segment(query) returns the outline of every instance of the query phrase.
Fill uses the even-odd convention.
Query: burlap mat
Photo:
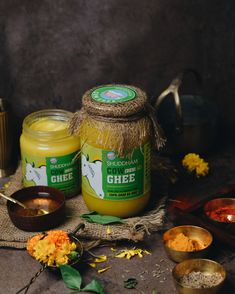
[[[107,226],[87,222],[79,217],[80,215],[88,212],[88,210],[81,195],[75,197],[66,201],[66,221],[56,229],[66,230],[68,233],[74,230],[77,225],[82,222],[85,223],[85,229],[79,233],[81,238],[93,240],[103,240],[107,241],[122,240],[126,239],[127,240],[139,241],[144,239],[145,235],[158,230],[162,227],[164,221],[165,209],[165,197],[162,197],[158,202],[154,204],[153,209],[140,216],[125,219],[125,223],[121,224],[109,225],[110,231],[112,232],[107,233]],[[0,224],[1,228],[0,241],[0,247],[25,248],[27,240],[32,236],[36,234],[35,232],[26,232],[19,229],[14,226],[9,218],[6,206],[6,201],[1,198],[0,201]],[[6,189],[5,194],[10,195],[22,187],[21,180],[22,179],[21,168],[19,167],[16,172],[11,178],[11,185]]]

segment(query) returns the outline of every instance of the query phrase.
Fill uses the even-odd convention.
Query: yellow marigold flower
[[[200,165],[199,164],[196,168],[196,173],[197,177],[204,176],[208,174],[209,170],[208,163],[204,162],[201,162]]]
[[[53,265],[54,264],[56,248],[55,244],[51,243],[46,239],[45,238],[41,240],[40,240],[35,244],[34,251],[34,258],[40,262],[45,263],[49,265]]]
[[[37,235],[28,240],[27,245],[27,249],[30,255],[33,256],[34,256],[34,248],[36,244],[43,236],[43,234],[38,234],[40,235]]]
[[[207,162],[206,162],[197,154],[193,153],[189,153],[184,157],[182,161],[182,165],[190,172],[196,171],[195,172],[197,177],[203,176],[207,175],[209,171],[209,167]]]

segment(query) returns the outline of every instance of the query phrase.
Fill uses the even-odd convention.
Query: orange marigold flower
[[[61,248],[64,243],[69,243],[70,241],[68,234],[65,231],[61,230],[56,230],[54,231],[48,231],[46,237],[48,241],[54,243],[57,248]]]
[[[34,256],[34,249],[36,244],[43,236],[43,234],[38,234],[40,235],[37,235],[28,240],[27,245],[27,250],[31,256]]]

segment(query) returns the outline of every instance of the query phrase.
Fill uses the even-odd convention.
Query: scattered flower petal
[[[107,256],[103,255],[101,255],[96,258],[94,260],[95,263],[101,263],[107,261]]]
[[[143,257],[143,253],[148,254],[152,254],[146,250],[138,249],[133,248],[133,249],[128,250],[124,250],[115,256],[115,257],[119,258],[123,258],[130,259],[134,256],[138,255],[141,259]]]
[[[96,263],[88,263],[88,265],[92,267],[92,268],[96,268]]]
[[[96,272],[101,273],[102,273],[106,271],[112,267],[110,266],[107,267],[102,269],[100,269]]]
[[[112,230],[110,226],[108,226],[106,232],[109,236],[112,232]]]
[[[120,253],[114,257],[121,258],[125,258],[127,254],[126,252],[121,252],[123,253]]]
[[[143,250],[144,253],[150,255],[152,255],[150,254],[152,253],[147,250]]]

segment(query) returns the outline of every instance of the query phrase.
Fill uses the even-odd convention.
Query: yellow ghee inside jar
[[[31,125],[31,129],[37,131],[44,131],[42,132],[48,131],[52,132],[56,131],[65,130],[68,128],[68,122],[64,121],[55,120],[48,118],[42,118],[37,121],[36,121]]]
[[[59,189],[64,192],[66,197],[71,197],[79,193],[80,189],[80,161],[73,160],[80,149],[80,142],[78,137],[70,135],[68,131],[69,120],[71,119],[72,113],[68,111],[57,109],[49,109],[32,113],[25,118],[23,124],[23,130],[20,139],[23,179],[23,185],[26,187],[35,185],[50,186]]]
[[[89,210],[98,212],[99,214],[116,216],[121,217],[128,217],[136,215],[143,210],[148,202],[150,195],[150,133],[149,129],[151,128],[148,118],[144,115],[136,116],[135,114],[138,110],[133,110],[133,118],[129,117],[123,121],[120,117],[112,118],[114,107],[116,112],[117,103],[119,103],[118,107],[122,108],[120,114],[125,117],[129,113],[128,106],[137,96],[142,94],[142,91],[134,87],[112,86],[105,86],[94,89],[84,95],[83,100],[83,105],[87,111],[87,116],[82,122],[80,126],[79,132],[81,139],[82,191],[82,195]],[[112,98],[116,95],[126,99],[117,101]],[[141,110],[143,107],[145,100],[138,106]],[[107,105],[111,110],[107,111]]]

